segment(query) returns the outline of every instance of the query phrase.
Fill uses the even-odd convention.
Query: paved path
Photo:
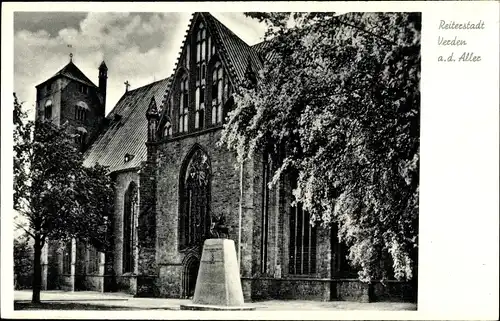
[[[181,304],[190,304],[191,300],[175,299],[153,298],[135,298],[131,295],[123,293],[105,293],[81,291],[74,292],[56,291],[42,291],[41,296],[42,302],[87,304],[97,306],[101,309],[108,307],[110,311],[115,307],[123,307],[140,310],[145,309],[178,310]],[[267,300],[269,301],[250,302],[246,305],[254,307],[258,310],[265,310],[269,311],[282,310],[377,310],[390,310],[394,311],[411,310],[416,310],[416,304],[395,302],[386,302],[364,303],[341,301],[331,301],[327,302],[299,300]],[[18,302],[29,302],[31,299],[31,290],[14,291],[14,300]]]

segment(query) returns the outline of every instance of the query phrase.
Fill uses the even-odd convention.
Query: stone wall
[[[62,79],[58,79],[53,82],[52,89],[48,89],[46,85],[37,89],[36,116],[37,119],[44,119],[45,104],[48,100],[52,100],[52,119],[56,125],[60,125],[61,115],[61,92],[63,87],[66,86],[69,80],[64,78]]]
[[[274,299],[295,299],[327,301],[334,301],[338,300],[343,301],[370,302],[384,301],[403,302],[416,302],[414,295],[414,291],[411,284],[407,282],[387,281],[384,285],[380,282],[374,282],[370,284],[363,283],[358,280],[337,279],[299,279],[251,278],[243,278],[241,284],[252,283],[252,300],[256,301]]]
[[[114,211],[112,221],[113,249],[112,262],[107,262],[112,266],[112,270],[107,269],[105,273],[106,277],[112,279],[112,281],[108,281],[107,290],[116,291],[123,291],[135,294],[136,285],[135,284],[135,273],[128,273],[123,276],[123,226],[124,204],[124,195],[130,184],[133,182],[140,188],[139,175],[136,170],[129,170],[131,171],[121,172],[114,175],[115,187]],[[136,252],[135,265],[137,269],[137,254]],[[136,219],[135,226],[137,226],[137,221],[138,215],[136,215]],[[139,203],[141,202],[139,198]]]
[[[220,137],[220,130],[209,130],[204,133],[172,140],[158,144],[156,208],[156,214],[157,248],[156,259],[159,275],[159,293],[166,297],[179,297],[182,281],[182,262],[187,254],[179,252],[178,234],[179,230],[178,222],[179,218],[179,187],[181,167],[187,156],[193,148],[201,148],[209,157],[211,168],[211,194],[210,206],[213,213],[224,213],[226,220],[226,225],[230,227],[229,238],[233,240],[238,250],[238,240],[240,189],[240,173],[235,156],[224,149],[215,146]],[[241,272],[244,276],[252,275],[253,226],[254,212],[255,183],[254,162],[249,162],[244,165],[243,187],[244,191],[242,223],[241,252],[242,261]]]
[[[64,86],[62,86],[61,95],[61,103],[60,114],[61,124],[67,120],[73,127],[84,127],[88,130],[87,143],[94,137],[98,130],[103,119],[104,113],[101,104],[97,95],[97,89],[92,87],[87,86],[88,88],[88,94],[84,94],[80,92],[78,87],[79,83],[74,81],[70,81]],[[90,110],[87,112],[86,120],[76,120],[75,115],[76,103],[81,101],[87,104]]]
[[[263,300],[276,299],[283,300],[294,299],[309,300],[330,301],[330,283],[328,280],[314,279],[289,279],[261,278],[254,278],[251,281],[252,285],[252,300]],[[245,283],[251,280],[249,280],[244,280]]]
[[[157,278],[159,273],[158,271],[157,258],[157,217],[156,208],[157,166],[156,153],[157,147],[155,143],[146,142],[147,152],[147,160],[142,165],[140,175],[140,182],[139,197],[140,201],[137,232],[138,240],[138,252],[137,256],[138,260],[137,268],[136,291],[136,296],[158,296]]]
[[[414,289],[414,285],[410,282],[391,281],[387,281],[384,283],[378,282],[374,282],[372,287],[371,295],[372,293],[371,301],[384,301],[407,302],[416,302],[416,289]]]

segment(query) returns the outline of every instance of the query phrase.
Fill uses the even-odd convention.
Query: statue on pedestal
[[[230,227],[226,226],[225,217],[223,213],[218,214],[220,215],[215,214],[211,216],[211,221],[210,230],[209,232],[210,238],[228,238],[229,236],[229,228]]]

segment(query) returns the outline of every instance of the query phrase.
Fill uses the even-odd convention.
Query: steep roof
[[[268,51],[271,45],[273,40],[271,39],[272,40],[263,41],[252,46],[252,47],[257,53],[261,59],[261,60],[266,61],[271,61],[276,55],[272,52]]]
[[[194,26],[200,17],[206,24],[210,34],[215,43],[220,59],[225,66],[236,86],[246,81],[245,76],[249,63],[254,73],[263,68],[263,64],[256,50],[245,42],[233,32],[208,12],[195,12],[190,20],[188,28],[175,66],[173,72],[174,77],[181,67],[180,65],[185,49],[186,40],[194,30]],[[163,104],[167,106],[167,101],[171,93],[167,91],[164,96]],[[166,110],[161,112],[161,122],[165,116]]]
[[[71,61],[55,74],[53,76],[36,86],[37,87],[56,77],[63,76],[71,79],[85,84],[92,87],[98,87]]]
[[[241,83],[245,81],[245,73],[249,60],[254,71],[260,70],[263,66],[256,50],[251,47],[213,16],[208,13],[201,13],[208,25],[212,35],[219,39],[222,45],[221,47],[220,42],[218,50],[222,51],[227,61],[230,72],[234,72],[233,76],[237,76],[237,81]]]
[[[147,151],[146,147],[147,135],[147,126],[146,113],[153,96],[156,103],[160,107],[163,95],[170,85],[171,78],[169,77],[125,93],[107,117],[109,125],[105,131],[101,133],[85,154],[84,166],[91,166],[97,163],[110,167],[110,172],[121,170],[131,169],[140,166],[141,162],[146,161]],[[124,162],[125,154],[134,155],[130,161]]]

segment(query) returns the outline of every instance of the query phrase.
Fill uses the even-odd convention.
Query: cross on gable
[[[130,85],[129,81],[128,80],[125,82],[124,83],[126,87],[126,92],[128,92]]]

